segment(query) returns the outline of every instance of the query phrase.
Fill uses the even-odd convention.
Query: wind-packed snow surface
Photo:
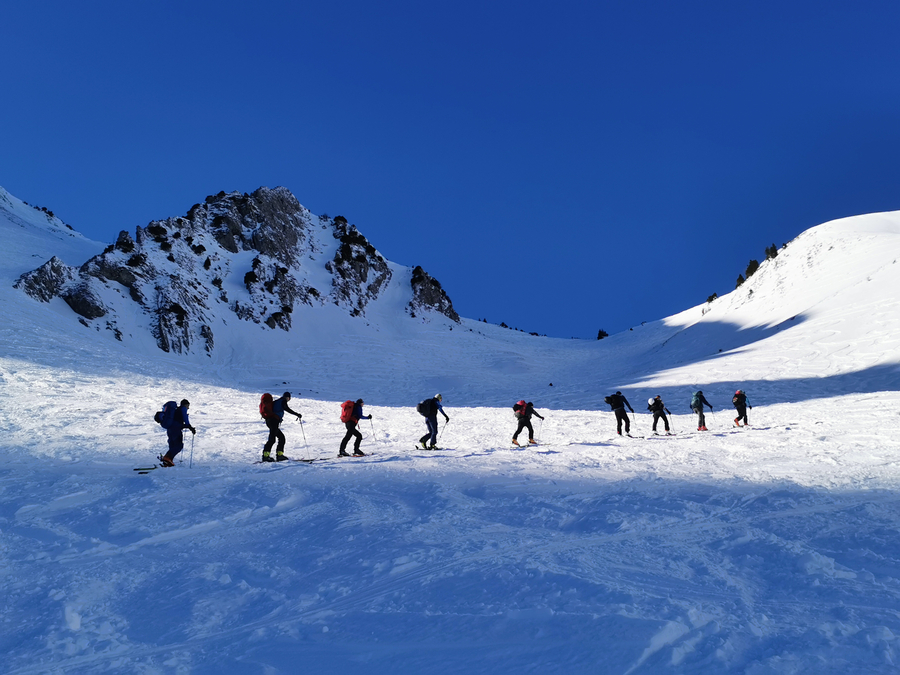
[[[0,252],[2,464],[0,471],[0,671],[7,673],[751,673],[894,673],[900,665],[900,435],[900,317],[895,296],[900,280],[900,214],[881,214],[828,223],[802,234],[729,296],[597,342],[540,338],[476,322],[404,316],[398,290],[355,319],[323,308],[298,311],[291,335],[246,324],[217,329],[217,356],[178,357],[83,326],[61,299],[44,305],[11,288],[17,277],[55,255],[72,265],[103,249],[0,190]],[[255,465],[267,432],[256,411],[261,392],[290,390],[304,423],[285,421],[289,456],[324,460]],[[166,445],[152,415],[167,399],[191,399],[191,421],[197,428],[175,468],[139,473]],[[374,419],[361,422],[367,458],[338,459],[340,401],[361,396]],[[442,427],[439,452],[413,447],[426,428],[414,404],[440,390],[450,422]],[[534,419],[539,446],[514,448],[512,403],[530,399],[546,420]],[[619,438],[603,397],[620,388],[634,407],[632,438]],[[670,411],[674,436],[652,436],[645,401],[659,393]],[[701,388],[715,409],[702,433],[688,407],[694,390]],[[751,427],[734,428],[731,396],[738,387],[749,394]]]

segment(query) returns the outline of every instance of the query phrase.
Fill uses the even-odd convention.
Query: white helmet
[[[648,399],[648,405],[652,405],[655,401],[655,398],[652,398]]]

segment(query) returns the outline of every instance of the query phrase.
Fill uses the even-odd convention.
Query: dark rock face
[[[442,288],[440,282],[425,272],[419,265],[412,270],[411,285],[413,293],[413,298],[409,304],[409,311],[414,317],[424,309],[428,309],[438,312],[459,323],[461,319],[454,309],[450,299]]]
[[[77,276],[77,269],[70,267],[55,256],[35,270],[21,275],[13,287],[22,290],[31,297],[42,302],[48,302],[54,297],[59,296],[63,289],[74,281]]]
[[[387,262],[358,230],[340,217],[335,219],[335,229],[334,236],[340,241],[340,245],[333,259],[326,264],[326,269],[332,272],[335,303],[349,308],[354,316],[362,314],[369,300],[375,299],[390,280],[392,275]]]
[[[82,282],[77,284],[72,288],[63,292],[61,296],[65,301],[76,313],[85,318],[91,320],[105,316],[108,310],[103,304],[88,282]]]
[[[170,353],[213,352],[215,345],[212,326],[235,319],[259,324],[261,330],[292,330],[294,310],[300,305],[313,307],[331,303],[346,308],[352,316],[364,315],[367,305],[381,295],[393,277],[390,266],[367,239],[344,218],[313,217],[286,188],[260,188],[251,194],[221,192],[192,207],[185,216],[169,218],[136,228],[134,238],[126,231],[120,232],[114,244],[76,269],[55,258],[21,277],[14,285],[42,303],[61,296],[80,317],[83,324],[105,316],[104,326],[122,340],[116,319],[124,303],[135,302],[146,316],[159,349]],[[409,313],[431,309],[459,321],[451,302],[436,281],[417,267],[413,275]],[[308,279],[322,279],[322,265],[331,275],[330,289],[314,288]],[[322,260],[337,240],[337,249],[329,261]],[[114,298],[109,307],[100,298]]]

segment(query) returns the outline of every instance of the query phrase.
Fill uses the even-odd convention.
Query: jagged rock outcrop
[[[411,284],[413,297],[409,304],[409,312],[413,317],[424,309],[428,309],[438,312],[459,323],[461,319],[454,309],[451,300],[442,288],[440,282],[424,271],[419,265],[412,270]]]
[[[362,313],[368,301],[377,297],[393,276],[387,262],[358,230],[339,215],[335,220],[334,236],[341,243],[332,260],[326,263],[326,269],[333,273],[333,283],[335,303],[348,307],[354,316]]]
[[[312,215],[286,188],[261,188],[250,194],[220,192],[193,206],[186,215],[153,222],[136,228],[134,238],[125,230],[101,253],[75,269],[55,258],[17,280],[16,286],[43,303],[60,296],[82,317],[82,324],[104,316],[104,326],[122,340],[117,318],[127,302],[136,303],[160,349],[174,353],[215,350],[213,327],[234,318],[259,324],[261,330],[291,330],[297,306],[317,307],[330,303],[344,308],[353,316],[364,315],[369,303],[379,298],[393,278],[389,263],[357,229],[341,216],[331,219]],[[433,310],[460,321],[439,283],[417,267],[412,276],[409,313]],[[323,269],[330,274],[330,287],[322,287]]]
[[[65,287],[77,278],[77,269],[67,265],[54,255],[52,258],[35,270],[21,275],[13,287],[22,290],[31,297],[42,302],[49,302],[52,298],[60,295]]]

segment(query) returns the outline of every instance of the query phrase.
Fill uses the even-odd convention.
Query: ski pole
[[[377,441],[377,440],[374,429],[374,424],[372,420],[370,415],[369,421],[372,429],[372,433],[373,441]]]
[[[442,428],[438,438],[439,439],[441,438],[446,427],[449,423],[449,418],[445,423],[444,427]]]
[[[539,439],[540,439],[542,443],[543,441],[542,433],[543,417],[540,422],[540,424],[538,434]]]
[[[191,453],[190,457],[189,468],[192,468],[192,462],[194,445],[195,433],[192,433],[192,442]]]
[[[304,426],[301,419],[297,418],[301,425],[301,431],[304,439],[305,451],[305,455],[306,459],[309,459],[309,449],[305,434]]]

